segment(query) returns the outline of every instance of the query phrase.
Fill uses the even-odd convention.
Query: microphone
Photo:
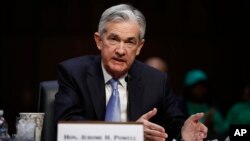
[[[128,73],[127,76],[126,75],[125,80],[127,84],[127,89],[126,87],[127,91],[128,101],[132,101],[130,99],[130,95],[129,91],[130,89],[129,88],[131,84],[129,84],[129,82],[131,78],[131,77]],[[130,118],[129,114],[131,110],[130,109],[130,102],[126,103],[128,104],[127,107],[127,113],[128,113],[127,117],[128,121]]]
[[[125,78],[125,81],[128,83],[131,78],[132,77],[128,74]]]

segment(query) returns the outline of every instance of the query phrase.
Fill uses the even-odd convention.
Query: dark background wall
[[[10,132],[14,132],[15,117],[21,112],[36,112],[37,108],[38,92],[39,82],[43,81],[56,79],[56,71],[58,63],[69,58],[89,54],[98,54],[93,38],[93,33],[97,30],[97,26],[101,13],[109,6],[123,2],[129,2],[142,11],[145,15],[147,22],[146,43],[141,54],[138,59],[142,61],[151,56],[159,56],[165,59],[168,63],[170,71],[172,87],[176,94],[180,94],[183,86],[183,81],[186,71],[193,68],[199,68],[206,71],[212,86],[212,91],[211,95],[218,107],[225,113],[229,107],[233,104],[240,93],[243,85],[249,80],[249,56],[247,52],[243,47],[249,47],[244,44],[248,37],[245,33],[247,29],[247,15],[242,3],[240,1],[224,0],[164,0],[155,0],[151,1],[147,0],[135,0],[131,1],[113,0],[52,0],[48,1],[40,0],[26,0],[18,1],[10,0],[1,2],[1,31],[3,36],[1,36],[1,70],[0,109],[4,109],[5,115],[10,125]]]

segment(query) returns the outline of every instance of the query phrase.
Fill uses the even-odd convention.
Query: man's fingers
[[[160,132],[164,132],[165,134],[165,129],[161,126],[151,122],[147,121],[148,122],[144,122],[144,124],[145,128],[152,129],[150,130],[155,130]]]
[[[155,115],[156,115],[157,111],[157,110],[155,107],[154,109],[146,113],[140,117],[137,121],[138,122],[142,122],[145,128],[147,128],[155,130],[162,132],[165,132],[165,129],[162,127],[156,124],[149,121],[149,119]]]
[[[203,141],[204,139],[204,137],[205,139],[207,135],[204,133],[198,133],[198,134],[195,138],[196,140],[200,140]]]
[[[145,129],[144,134],[146,135],[155,136],[153,137],[167,138],[168,137],[167,133],[155,130],[149,129]]]
[[[204,113],[198,113],[196,114],[195,114],[189,117],[189,120],[194,121],[198,121],[200,119],[204,116]]]
[[[209,131],[208,130],[208,128],[203,124],[201,124],[200,129],[200,131],[205,132]]]
[[[143,119],[148,120],[155,115],[156,115],[157,111],[157,110],[155,107],[154,109],[148,112],[143,115],[142,115],[140,119]]]
[[[165,129],[159,125],[156,124],[149,121],[149,119],[156,115],[157,111],[157,109],[156,108],[152,108],[154,109],[150,111],[141,116],[137,121],[138,122],[142,122],[144,126],[144,133],[145,141],[149,140],[150,141],[165,141],[165,139],[169,136],[165,133]]]
[[[144,139],[145,137],[144,141],[165,141],[166,139],[165,138],[155,137],[151,135],[145,135]]]
[[[167,133],[158,131],[156,130],[154,130],[147,128],[144,130],[144,134],[145,140],[156,141],[162,141],[160,140],[164,141],[166,141],[164,140],[168,137]]]
[[[200,137],[202,138],[206,138],[207,136],[207,134],[205,133],[200,133]]]
[[[200,127],[199,132],[200,130],[200,135],[204,138],[208,137],[207,136],[208,129],[205,125],[200,123],[200,125],[199,129]]]

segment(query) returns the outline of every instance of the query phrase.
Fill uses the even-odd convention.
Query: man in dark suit
[[[186,120],[185,117],[178,108],[176,100],[169,87],[166,74],[158,71],[134,59],[140,52],[144,44],[144,37],[146,24],[145,19],[141,12],[129,5],[121,4],[112,7],[104,11],[100,20],[98,30],[94,35],[97,47],[101,51],[101,56],[85,56],[71,59],[61,63],[58,68],[58,74],[59,90],[56,95],[55,108],[55,115],[56,121],[63,120],[91,120],[106,121],[110,115],[108,111],[111,97],[113,97],[113,93],[117,93],[118,97],[119,114],[111,115],[119,117],[115,119],[122,122],[131,121],[143,122],[144,127],[144,136],[145,140],[162,140],[175,138],[182,137],[185,141],[202,140],[206,137],[207,132],[207,128],[198,121],[204,115],[200,113],[193,115]],[[113,89],[113,84],[109,83],[112,81],[117,81],[117,88]]]

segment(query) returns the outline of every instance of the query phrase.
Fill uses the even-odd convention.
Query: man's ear
[[[100,51],[102,47],[101,43],[102,45],[102,40],[99,33],[97,32],[94,33],[94,37],[96,44],[97,47]]]
[[[140,43],[139,47],[137,48],[136,55],[139,55],[141,50],[144,45],[145,41],[143,38],[142,41]]]

